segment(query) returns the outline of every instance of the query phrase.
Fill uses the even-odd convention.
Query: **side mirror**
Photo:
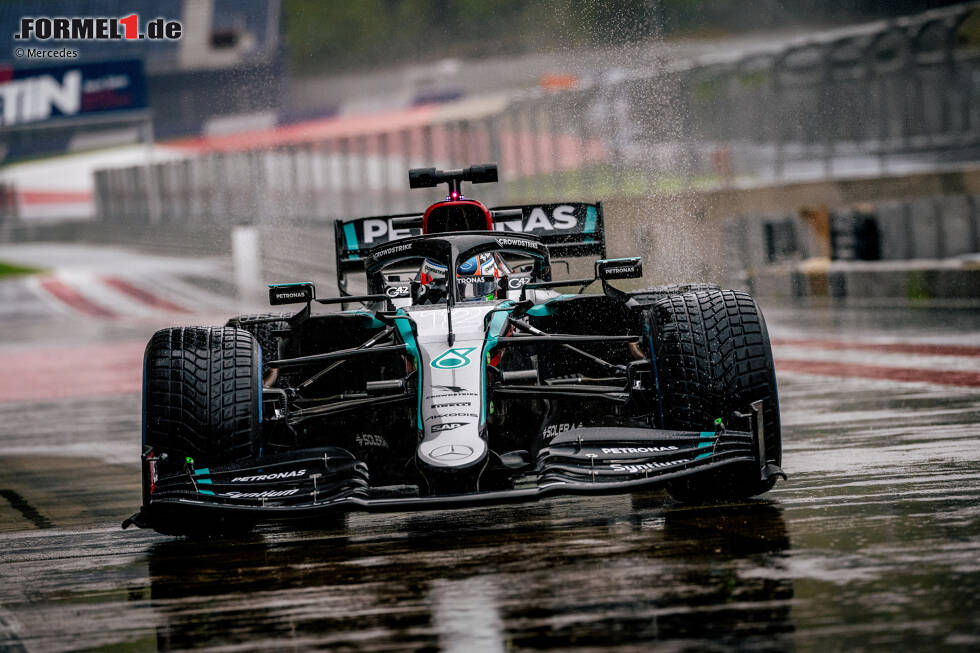
[[[504,293],[511,291],[523,290],[524,286],[531,282],[531,278],[529,274],[516,272],[509,275],[500,276],[497,280],[498,290]]]
[[[630,258],[608,259],[603,259],[596,261],[596,278],[605,281],[619,279],[625,279],[638,278],[642,277],[642,261],[641,257],[628,257]]]
[[[315,300],[315,285],[311,282],[302,282],[300,283],[274,284],[269,285],[269,301],[271,305],[279,305],[303,303],[309,303]]]
[[[403,282],[399,283],[398,281],[392,280],[395,283],[386,283],[384,293],[389,299],[396,299],[410,296],[411,292],[411,287]]]

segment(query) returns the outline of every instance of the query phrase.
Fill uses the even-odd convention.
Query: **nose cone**
[[[460,433],[447,432],[435,434],[429,434],[417,449],[417,454],[420,461],[430,466],[440,468],[464,468],[481,462],[487,456],[487,444],[478,434],[468,432],[475,429],[476,424],[462,426],[458,429]]]

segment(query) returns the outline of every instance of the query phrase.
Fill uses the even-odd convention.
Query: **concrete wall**
[[[648,281],[658,283],[684,280],[729,283],[742,279],[742,271],[767,265],[761,223],[789,216],[798,221],[797,235],[805,248],[801,259],[820,255],[820,247],[798,216],[802,207],[823,207],[831,211],[869,204],[878,212],[883,259],[942,258],[978,251],[977,239],[980,225],[980,166],[953,171],[901,176],[884,176],[832,182],[819,182],[611,199],[605,202],[610,255],[644,254]]]

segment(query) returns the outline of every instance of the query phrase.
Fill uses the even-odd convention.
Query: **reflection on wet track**
[[[346,522],[301,529],[270,526],[245,539],[199,543],[117,528],[139,502],[136,448],[139,397],[129,395],[0,404],[0,650],[60,650],[109,646],[164,650],[203,647],[246,650],[325,648],[487,650],[586,647],[646,648],[653,643],[666,650],[977,650],[980,645],[980,393],[975,386],[793,370],[780,372],[786,468],[791,478],[759,502],[686,508],[658,495],[557,499],[533,505],[400,515],[351,515]],[[917,314],[875,325],[867,314],[830,315],[817,311],[774,311],[769,320],[782,358],[896,367],[970,373],[980,372],[980,358],[945,349],[895,349],[894,343],[906,342],[980,346],[980,317],[960,312],[934,319]],[[814,340],[846,342],[853,334],[889,347],[821,349]]]

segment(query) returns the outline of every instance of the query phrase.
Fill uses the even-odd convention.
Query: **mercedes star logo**
[[[438,447],[432,450],[429,455],[433,459],[445,461],[462,460],[471,456],[475,452],[472,448],[466,445],[458,444],[450,444]]]

